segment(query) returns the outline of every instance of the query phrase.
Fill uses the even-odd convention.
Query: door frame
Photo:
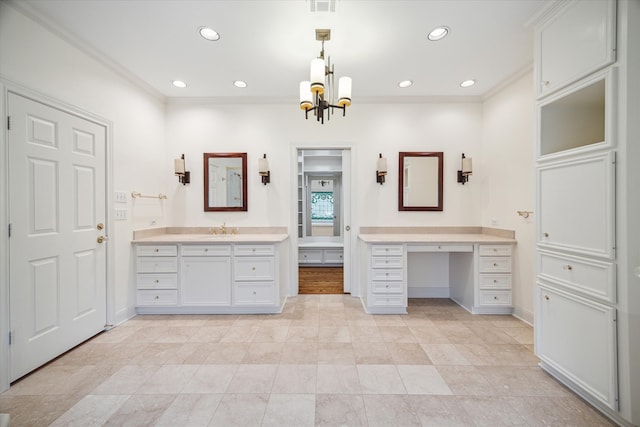
[[[10,181],[8,173],[8,132],[6,120],[8,109],[8,95],[12,93],[32,100],[92,122],[104,127],[106,131],[105,140],[106,145],[105,158],[106,186],[105,190],[106,204],[106,228],[112,238],[110,242],[114,242],[113,235],[114,226],[113,219],[113,171],[113,125],[111,121],[73,105],[0,77],[0,91],[2,98],[0,102],[0,114],[3,130],[0,134],[0,151],[2,160],[0,162],[0,293],[0,361],[0,392],[8,390],[10,385],[9,378],[9,361],[10,357],[9,346],[10,318],[9,291],[9,268],[10,262],[8,229],[9,225],[9,206],[8,202]],[[114,256],[115,252],[114,243],[106,245],[106,325],[112,325],[115,320],[115,315]]]
[[[350,229],[349,235],[350,253],[343,253],[343,260],[349,263],[349,273],[344,280],[352,297],[360,297],[360,286],[355,286],[358,282],[359,267],[357,263],[358,259],[358,251],[357,240],[359,227],[357,221],[357,207],[354,201],[354,186],[353,177],[357,176],[357,158],[355,145],[350,143],[329,143],[307,142],[293,142],[290,146],[290,182],[294,184],[290,185],[290,215],[289,238],[290,249],[289,254],[290,277],[288,296],[297,296],[299,291],[298,260],[298,225],[297,221],[298,203],[297,185],[298,179],[298,150],[320,149],[325,150],[348,150],[350,154],[350,169],[346,171],[343,166],[341,179],[343,189],[346,180],[349,184],[348,193],[345,195],[343,190],[343,196],[351,199],[349,216],[345,215],[341,224],[343,228],[348,225]]]

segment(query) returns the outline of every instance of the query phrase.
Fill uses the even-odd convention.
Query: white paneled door
[[[8,94],[8,110],[10,118],[9,143],[9,215],[11,227],[10,248],[10,381],[17,379],[104,329],[106,321],[106,218],[106,128],[96,123],[13,93]]]

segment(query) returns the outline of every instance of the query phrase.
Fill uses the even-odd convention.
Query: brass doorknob
[[[103,242],[108,240],[108,236],[98,236],[97,238],[97,242],[101,244],[102,242],[103,244]]]

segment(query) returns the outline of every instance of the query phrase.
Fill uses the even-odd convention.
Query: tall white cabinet
[[[582,1],[559,1],[542,16],[535,29],[536,50],[535,75],[537,90],[537,164],[536,168],[537,242],[535,333],[535,349],[542,367],[620,424],[631,425],[640,423],[640,364],[633,360],[633,347],[640,344],[636,326],[640,301],[627,299],[640,284],[628,271],[619,272],[622,266],[627,266],[629,253],[637,252],[638,240],[627,239],[629,209],[638,212],[638,205],[629,204],[634,190],[629,185],[626,170],[634,164],[628,146],[634,143],[627,132],[628,106],[625,102],[631,69],[639,72],[637,62],[628,61],[632,47],[639,50],[638,40],[630,40],[628,25],[638,18],[636,0],[612,0]]]

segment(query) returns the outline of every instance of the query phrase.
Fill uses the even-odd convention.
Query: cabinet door
[[[555,163],[539,168],[537,172],[538,186],[538,211],[540,212],[538,224],[538,244],[543,247],[569,250],[588,255],[613,258],[614,238],[614,154],[609,152],[603,154],[579,157],[573,160]]]
[[[230,257],[185,257],[181,261],[180,299],[183,306],[190,305],[203,306],[201,305],[228,306],[231,304],[231,264]]]
[[[601,68],[615,61],[615,29],[616,7],[615,0],[605,1],[573,1],[567,7],[560,11],[549,20],[536,32],[537,56],[536,68],[538,80],[538,97],[544,96]]]
[[[541,360],[580,386],[587,392],[613,410],[617,410],[617,370],[615,308],[594,302],[538,283],[538,292],[537,296],[538,312],[536,320],[536,350]]]

